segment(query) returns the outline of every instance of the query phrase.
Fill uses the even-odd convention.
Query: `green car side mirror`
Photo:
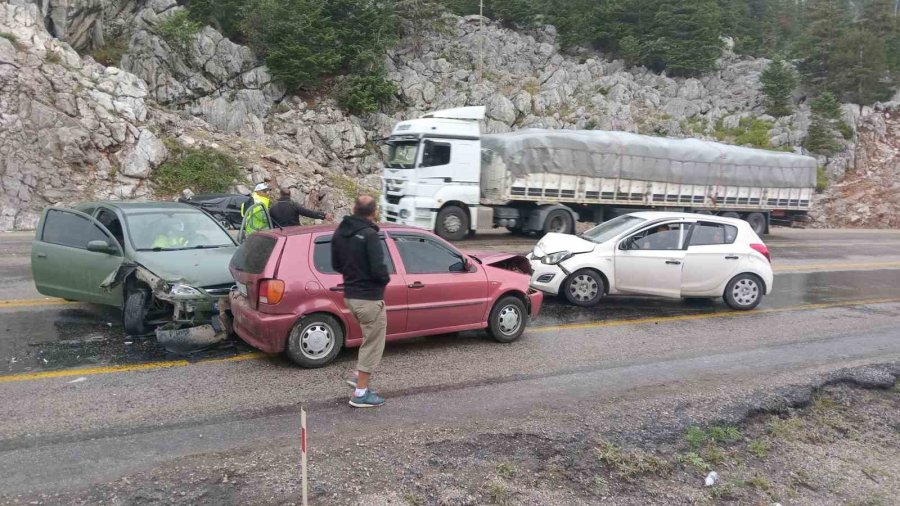
[[[89,251],[110,254],[114,254],[118,251],[113,247],[106,241],[100,240],[94,240],[87,243],[87,249]]]

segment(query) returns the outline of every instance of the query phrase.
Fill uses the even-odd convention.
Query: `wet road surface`
[[[0,268],[10,275],[0,285],[5,300],[0,305],[0,392],[0,503],[78,504],[73,497],[91,497],[83,502],[141,503],[163,491],[162,501],[217,504],[206,492],[222,489],[222,473],[240,482],[228,503],[295,502],[298,402],[306,403],[313,431],[314,491],[319,504],[340,496],[335,489],[361,469],[385,476],[403,472],[381,453],[360,465],[359,449],[372,447],[403,454],[460,433],[529,432],[539,434],[575,429],[652,431],[662,422],[677,423],[715,415],[715,403],[733,403],[846,367],[900,361],[900,232],[782,231],[768,238],[777,271],[775,293],[756,311],[732,314],[720,301],[695,303],[646,298],[608,298],[597,308],[584,310],[549,299],[540,320],[517,342],[502,346],[477,333],[417,339],[389,345],[375,382],[389,404],[378,410],[351,411],[346,405],[347,388],[341,379],[354,364],[355,352],[344,352],[328,368],[300,370],[281,357],[260,355],[237,341],[189,358],[167,354],[151,339],[124,336],[116,309],[41,300],[29,285],[26,238],[0,237]],[[535,240],[487,235],[462,244],[462,248],[526,251]],[[258,475],[242,475],[250,464],[257,466]]]
[[[80,303],[60,304],[44,300],[34,288],[29,267],[30,235],[12,234],[0,238],[0,272],[4,273],[0,286],[0,373],[6,374],[89,366],[132,364],[170,360],[194,361],[239,356],[254,350],[238,339],[228,340],[212,349],[188,355],[176,355],[159,346],[152,336],[126,336],[122,328],[120,311],[114,308]],[[900,233],[893,231],[827,231],[778,229],[765,239],[772,252],[776,273],[775,292],[763,300],[760,310],[809,305],[900,298]],[[551,326],[561,324],[731,312],[722,301],[687,301],[645,297],[607,297],[598,307],[587,309],[574,307],[560,299],[548,297],[536,326]],[[529,252],[536,240],[503,234],[487,234],[459,243],[460,249]]]

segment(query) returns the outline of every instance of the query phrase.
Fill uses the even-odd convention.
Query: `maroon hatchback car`
[[[336,226],[294,227],[260,232],[250,236],[235,253],[230,266],[236,285],[229,296],[235,332],[246,342],[263,351],[272,353],[285,351],[292,360],[303,367],[321,367],[332,361],[343,347],[359,346],[362,341],[361,330],[344,304],[341,274],[334,271],[331,261],[331,239]],[[538,316],[543,295],[529,288],[530,265],[525,257],[508,254],[465,254],[435,235],[420,229],[386,225],[380,233],[391,280],[384,293],[387,315],[387,341],[485,328],[496,341],[511,342],[520,337],[529,319]]]

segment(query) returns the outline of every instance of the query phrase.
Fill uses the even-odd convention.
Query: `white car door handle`
[[[735,255],[729,255],[724,257],[726,258],[724,259],[733,260],[739,259],[739,256]]]
[[[668,260],[667,259],[666,264],[673,265],[681,265],[682,262],[677,260]]]

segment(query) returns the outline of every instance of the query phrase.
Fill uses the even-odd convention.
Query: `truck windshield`
[[[389,144],[389,154],[387,163],[387,167],[394,168],[409,169],[414,168],[417,152],[418,142],[393,142]]]
[[[592,228],[580,235],[583,238],[599,244],[605,242],[638,225],[646,220],[638,217],[627,215],[623,215],[603,223],[597,226]]]

